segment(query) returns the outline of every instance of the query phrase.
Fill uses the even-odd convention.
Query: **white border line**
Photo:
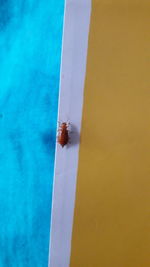
[[[88,43],[88,38],[90,21],[91,7],[91,0],[66,0],[65,11],[64,31],[63,38],[62,61],[61,69],[60,88],[59,105],[58,120],[66,122],[68,120],[71,124],[71,130],[74,132],[71,134],[71,144],[63,148],[58,144],[56,146],[55,169],[52,208],[51,230],[50,235],[50,246],[49,267],[68,267],[70,262],[71,244],[72,231],[74,208],[75,201],[76,181],[78,165],[79,137],[81,123],[85,75],[86,71],[86,63]]]

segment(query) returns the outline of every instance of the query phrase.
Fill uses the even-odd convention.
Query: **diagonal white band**
[[[74,209],[76,185],[76,181],[78,164],[79,139],[81,124],[83,100],[84,85],[86,69],[86,65],[88,42],[91,8],[91,0],[66,0],[64,29],[61,72],[58,121],[70,122],[71,126],[70,140],[70,144],[63,148],[57,143],[56,148],[54,183],[52,209],[51,229],[50,236],[50,246],[49,267],[69,267],[71,247],[71,243]]]

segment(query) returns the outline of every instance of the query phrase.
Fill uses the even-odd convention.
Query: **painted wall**
[[[0,267],[48,267],[50,220],[52,196],[53,176],[55,153],[57,118],[59,86],[61,53],[64,9],[64,0],[56,2],[55,0],[1,0],[0,3]]]
[[[75,214],[72,244],[71,267],[150,267],[150,261],[150,147],[150,77],[149,73],[150,65],[149,57],[150,53],[150,38],[149,34],[150,16],[150,2],[146,0],[113,0],[93,0],[93,6],[89,47],[83,116],[77,190]]]

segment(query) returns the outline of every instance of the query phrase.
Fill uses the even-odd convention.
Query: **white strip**
[[[91,7],[91,0],[66,0],[63,44],[62,57],[61,76],[60,87],[59,106],[58,121],[62,121],[64,122],[69,121],[71,125],[71,143],[63,148],[57,143],[56,148],[55,169],[54,180],[51,227],[50,240],[50,248],[49,267],[69,267],[71,247],[71,243],[74,209],[76,185],[76,181],[78,165],[79,138],[81,123],[85,75],[86,69],[86,64],[88,41]]]

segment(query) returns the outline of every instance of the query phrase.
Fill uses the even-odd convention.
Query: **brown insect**
[[[59,144],[63,147],[68,144],[69,140],[69,136],[68,123],[64,122],[60,124],[58,131],[58,135],[57,140]]]

